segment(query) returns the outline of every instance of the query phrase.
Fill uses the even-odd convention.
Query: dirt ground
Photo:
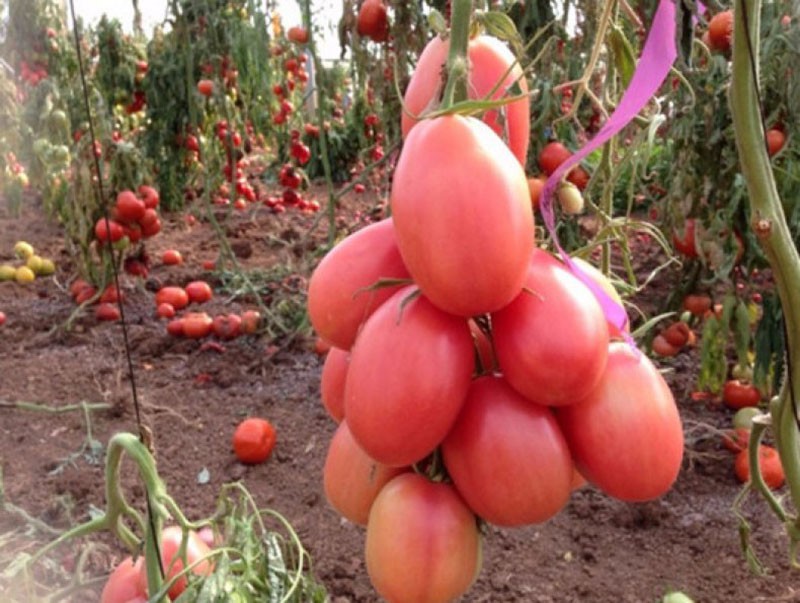
[[[322,407],[318,388],[323,359],[314,353],[309,338],[276,348],[265,338],[240,338],[225,345],[225,351],[202,350],[199,343],[169,337],[163,322],[154,316],[153,292],[139,282],[125,280],[126,306],[136,383],[145,422],[153,431],[159,471],[173,497],[193,520],[211,514],[221,485],[238,479],[246,485],[260,505],[273,508],[289,519],[312,556],[314,572],[336,603],[378,601],[364,568],[364,530],[344,521],[327,505],[322,487],[322,465],[335,426]],[[464,602],[656,602],[671,589],[682,590],[701,603],[736,603],[800,601],[800,571],[791,569],[783,530],[761,501],[752,496],[744,507],[753,529],[754,546],[770,574],[764,577],[752,574],[740,549],[738,525],[731,506],[740,488],[733,474],[733,457],[723,449],[714,429],[728,425],[730,412],[716,405],[691,400],[696,362],[694,352],[684,352],[665,366],[683,417],[687,439],[684,467],[673,490],[661,500],[645,504],[622,504],[588,487],[576,492],[564,512],[546,524],[520,529],[489,529],[485,539],[483,570]],[[96,322],[91,312],[78,318],[69,332],[62,328],[75,307],[65,288],[75,274],[58,226],[45,219],[33,200],[14,218],[0,201],[0,262],[11,260],[14,241],[24,239],[58,263],[57,274],[26,285],[0,282],[0,309],[9,317],[0,330],[0,451],[5,509],[0,510],[0,593],[13,587],[6,575],[16,557],[53,537],[37,528],[33,519],[60,530],[86,519],[93,508],[104,508],[102,456],[81,451],[88,429],[81,412],[49,413],[4,404],[29,401],[55,408],[86,402],[110,404],[110,409],[91,412],[91,435],[104,446],[114,432],[136,430],[120,325]],[[262,210],[236,218],[228,230],[235,247],[253,252],[241,262],[249,268],[291,261],[301,275],[311,264],[299,248],[315,218],[292,212],[277,216]],[[155,260],[150,278],[162,283],[184,284],[196,277],[213,277],[201,268],[201,261],[216,258],[217,239],[207,224],[188,225],[182,216],[172,216],[147,247]],[[263,465],[243,466],[234,459],[230,439],[236,423],[247,415],[266,416],[277,428],[275,454]],[[90,570],[102,574],[124,553],[117,543],[107,538],[101,554],[93,558]],[[209,312],[236,311],[251,306],[218,294],[206,307]],[[186,261],[180,268],[159,266],[160,251],[178,247]],[[340,209],[348,224],[369,203],[352,197]],[[67,565],[83,543],[66,546],[56,554]],[[142,493],[134,475],[124,480],[134,495]],[[670,285],[667,272],[651,295]],[[318,241],[325,235],[325,220],[311,239]],[[93,600],[84,594],[75,601]]]

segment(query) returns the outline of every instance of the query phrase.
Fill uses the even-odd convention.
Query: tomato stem
[[[447,72],[448,76],[442,102],[441,109],[447,109],[453,106],[456,102],[467,100],[468,66],[468,48],[470,29],[470,20],[472,12],[472,0],[452,0],[452,11],[449,52],[447,62]]]
[[[751,223],[773,271],[786,325],[787,373],[778,395],[770,406],[777,448],[795,508],[800,508],[800,444],[795,404],[798,397],[792,385],[800,382],[800,257],[793,242],[777,189],[769,159],[758,87],[761,0],[737,0],[734,12],[733,61],[730,99],[735,135],[742,172],[748,187]],[[798,518],[793,518],[794,525],[787,523],[787,530],[793,552],[798,542]]]

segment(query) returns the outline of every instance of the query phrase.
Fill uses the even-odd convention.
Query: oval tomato
[[[163,252],[162,257],[162,263],[165,265],[180,265],[183,261],[182,256],[178,250],[172,249],[168,249]]]
[[[213,332],[216,337],[223,340],[232,340],[239,336],[241,332],[242,317],[236,314],[229,314],[227,315],[219,315],[214,317],[212,327]]]
[[[241,421],[234,431],[232,442],[233,449],[237,459],[243,463],[254,464],[264,462],[271,454],[276,441],[276,432],[274,426],[266,419],[255,417],[251,417]]]
[[[213,293],[211,286],[205,281],[192,281],[185,286],[185,291],[191,303],[203,303],[212,299]]]
[[[396,477],[384,486],[372,505],[367,526],[365,547],[367,570],[373,585],[381,596],[394,603],[436,603],[455,600],[469,589],[481,568],[481,540],[475,517],[452,486],[444,483],[435,483],[416,473],[405,473]]]
[[[500,368],[511,386],[527,398],[542,405],[561,405],[574,404],[589,394],[603,375],[608,349],[609,333],[605,317],[599,304],[587,287],[557,260],[543,250],[536,249],[533,253],[524,285],[526,289],[508,305],[492,315],[494,343]]]
[[[772,128],[766,131],[766,138],[768,150],[768,155],[771,157],[778,153],[783,148],[786,139],[786,135],[780,129]]]
[[[508,149],[486,124],[474,118],[451,115],[422,121],[409,133],[396,167],[391,193],[391,205],[398,246],[406,266],[425,296],[434,304],[449,313],[467,317],[498,310],[515,298],[521,289],[534,243],[534,227],[527,180],[521,167]]]
[[[113,220],[106,221],[106,218],[101,218],[96,222],[94,231],[97,239],[102,243],[119,241],[124,235],[124,230],[121,224]]]
[[[159,194],[156,189],[148,185],[140,185],[137,191],[144,202],[147,209],[155,209],[159,204],[160,199]]]
[[[322,402],[329,415],[338,423],[344,418],[344,396],[347,373],[349,365],[349,351],[333,347],[327,353],[322,371],[320,388]]]
[[[183,325],[182,330],[184,336],[193,339],[200,339],[209,335],[213,325],[213,319],[205,312],[189,312],[181,319]]]
[[[385,465],[404,466],[419,461],[434,450],[451,428],[465,399],[474,365],[474,356],[472,340],[466,321],[445,313],[435,307],[421,295],[408,302],[408,297],[416,289],[409,287],[400,291],[378,309],[366,322],[352,351],[345,387],[345,416],[354,437],[368,455]]]
[[[409,470],[407,468],[389,467],[381,464],[368,456],[353,438],[346,421],[343,420],[339,425],[330,443],[323,470],[323,482],[325,494],[328,501],[335,510],[350,521],[358,525],[366,526],[371,506],[383,486],[394,477]]]
[[[259,312],[255,310],[247,310],[242,313],[241,318],[240,333],[247,335],[251,335],[256,333],[260,327],[261,316]]]
[[[308,31],[304,28],[299,26],[290,27],[287,33],[287,37],[291,42],[302,45],[307,43],[309,39]]]
[[[712,307],[712,300],[710,296],[706,294],[688,294],[684,299],[683,304],[683,308],[688,311],[693,315],[699,317],[703,317]]]
[[[506,96],[527,95],[528,85],[520,65],[516,61],[515,56],[501,40],[492,36],[480,35],[470,40],[468,50],[470,67],[468,93],[470,99],[483,99],[495,90],[491,98],[496,100]],[[419,120],[414,118],[433,108],[431,104],[440,95],[444,85],[442,75],[449,50],[449,42],[436,36],[426,46],[419,58],[404,95],[403,103],[406,109],[401,115],[402,136],[406,137]],[[529,100],[526,96],[484,114],[483,119],[506,143],[522,166],[526,164],[530,135],[530,119]],[[500,86],[495,87],[504,76],[505,78]],[[515,92],[510,91],[516,86],[520,89]]]
[[[100,603],[147,603],[147,594],[139,579],[144,560],[141,556],[135,562],[130,556],[123,559],[112,572],[109,576],[100,596]]]
[[[169,303],[163,302],[157,306],[156,313],[159,318],[174,318],[176,314],[175,308]]]
[[[131,190],[124,190],[117,195],[115,208],[117,219],[125,223],[137,222],[142,219],[147,209],[143,200],[139,199]]]
[[[717,14],[710,20],[708,29],[709,37],[709,45],[711,49],[724,53],[730,51],[733,32],[733,14],[732,10],[726,10]]]
[[[360,36],[368,37],[376,42],[383,42],[387,40],[389,35],[389,26],[387,13],[387,9],[382,0],[365,0],[361,6],[357,19],[357,31]]]
[[[653,339],[651,346],[652,351],[656,354],[663,357],[671,357],[675,356],[680,352],[679,348],[673,345],[667,340],[663,334],[658,334]]]
[[[457,489],[468,505],[479,517],[495,525],[514,526],[543,522],[558,513],[569,499],[573,474],[573,462],[565,439],[550,409],[531,402],[513,390],[501,376],[485,376],[473,382],[457,421],[442,444],[442,450],[445,466]]]
[[[693,218],[686,218],[682,231],[673,231],[672,239],[675,249],[687,257],[692,258],[698,258],[698,253],[696,243],[696,220]]]
[[[115,303],[104,302],[97,305],[95,309],[95,315],[98,320],[107,321],[117,321],[120,319],[121,315],[119,308]]]
[[[736,409],[740,409],[746,407],[753,407],[758,406],[761,398],[760,392],[753,384],[737,379],[731,379],[726,382],[723,387],[722,397],[724,402],[729,408]]]
[[[769,488],[773,489],[777,489],[781,487],[785,480],[785,475],[779,455],[775,448],[761,444],[758,449],[758,462],[760,471],[763,479]],[[735,473],[737,477],[743,484],[750,480],[750,465],[747,446],[738,452],[735,461]]]
[[[155,302],[157,306],[166,303],[170,304],[176,311],[184,308],[189,304],[189,297],[187,293],[183,288],[176,286],[165,286],[158,290],[155,297]]]
[[[645,501],[661,496],[672,486],[680,470],[683,453],[683,432],[679,413],[670,389],[651,361],[626,343],[615,342],[610,345],[606,369],[598,386],[580,403],[558,408],[557,417],[568,442],[577,468],[584,477],[609,495],[625,501]]]
[[[367,290],[381,279],[406,279],[410,277],[397,248],[395,231],[392,219],[386,219],[356,232],[344,239],[325,256],[312,274],[308,288],[308,312],[311,322],[318,334],[333,345],[342,349],[350,349],[362,324],[370,314],[398,290],[396,286]]]
[[[160,546],[160,552],[165,573],[165,580],[169,580],[175,577],[183,571],[185,567],[195,564],[189,573],[198,576],[207,576],[213,572],[213,562],[206,558],[211,551],[207,544],[193,531],[189,531],[186,538],[185,555],[180,554],[181,544],[183,540],[183,530],[178,526],[169,526],[162,530]],[[188,584],[188,577],[184,575],[177,579],[168,592],[170,599],[175,600],[185,591]],[[140,588],[147,592],[147,578],[146,567],[142,563],[139,575]]]
[[[567,149],[561,142],[553,141],[546,144],[542,149],[538,157],[538,164],[540,169],[549,176],[563,163],[572,156],[572,152]]]
[[[183,318],[177,318],[169,321],[166,328],[168,333],[172,336],[179,337],[184,336],[184,322]],[[167,303],[162,305],[168,305]]]
[[[197,85],[197,89],[200,94],[206,97],[210,97],[213,93],[214,89],[214,81],[207,79],[203,79],[198,81]]]

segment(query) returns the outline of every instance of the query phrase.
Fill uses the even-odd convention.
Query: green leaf
[[[505,41],[511,44],[515,54],[520,57],[523,53],[523,45],[518,31],[514,22],[507,14],[496,11],[490,11],[476,13],[476,19],[484,28],[487,34]]]
[[[627,87],[632,77],[636,67],[636,60],[632,46],[619,26],[613,23],[608,35],[608,40],[615,65],[625,88]]]

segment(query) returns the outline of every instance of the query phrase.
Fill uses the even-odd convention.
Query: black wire
[[[74,36],[85,107],[95,166],[100,204],[103,210],[106,232],[110,234],[110,221],[102,177],[102,170],[100,158],[96,152],[97,141],[92,119],[91,108],[86,80],[77,20],[74,5],[74,0],[69,0],[72,19]],[[128,376],[131,387],[135,416],[140,442],[146,443],[145,429],[142,424],[130,343],[122,296],[117,294],[117,305],[119,310],[126,358],[128,369]],[[159,570],[163,579],[165,573],[159,548],[159,540],[156,530],[150,496],[145,483],[145,497],[148,520],[150,529],[155,539],[155,548],[158,555]],[[118,293],[120,292],[119,263],[116,255],[111,252],[111,261],[114,285]]]
[[[754,46],[750,34],[750,27],[747,6],[747,0],[741,0],[740,10],[742,14],[746,42],[748,49],[748,58],[755,90],[757,104],[762,125],[762,132],[767,132],[765,115],[758,77],[758,71],[755,59]],[[786,379],[789,396],[792,406],[795,421],[800,427],[800,417],[798,414],[798,408],[792,376],[792,367],[793,367],[789,345],[788,329],[786,323],[785,312],[781,312],[781,316],[786,362]],[[764,141],[765,148],[768,153],[768,143],[764,135]]]

